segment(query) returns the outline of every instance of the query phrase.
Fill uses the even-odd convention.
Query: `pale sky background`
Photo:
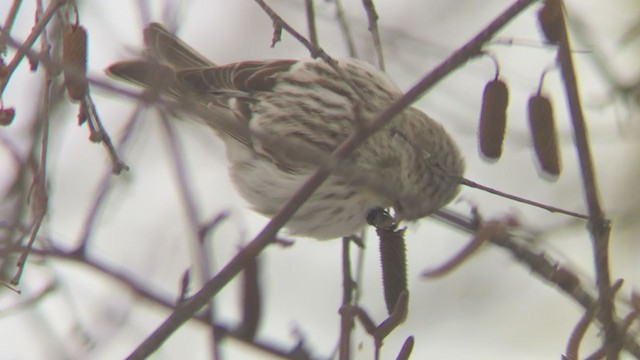
[[[505,251],[489,245],[453,273],[441,279],[426,281],[418,274],[445,261],[469,240],[469,236],[429,218],[408,225],[407,235],[410,305],[408,320],[385,341],[381,358],[394,358],[407,335],[416,336],[413,359],[558,359],[582,311],[571,299],[535,277]],[[21,285],[22,297],[5,290],[0,295],[0,359],[112,359],[125,357],[168,316],[167,310],[140,299],[115,282],[82,265],[55,259],[29,265]],[[489,48],[500,61],[502,76],[510,86],[509,124],[503,159],[491,165],[479,159],[475,137],[482,89],[495,73],[489,58],[475,59],[443,81],[415,105],[443,124],[460,146],[466,158],[468,178],[500,190],[578,212],[586,212],[559,71],[548,73],[544,90],[552,97],[562,145],[564,172],[555,184],[541,179],[535,170],[526,119],[526,100],[537,89],[540,73],[554,61],[554,48],[495,45]],[[91,256],[126,272],[171,298],[177,297],[182,274],[194,262],[189,228],[165,136],[154,109],[147,109],[122,157],[132,170],[111,180],[116,183],[97,222],[89,250]],[[141,29],[147,21],[179,23],[179,36],[218,63],[255,59],[308,57],[308,51],[288,35],[273,50],[271,21],[252,0],[148,1],[149,17],[142,19],[138,2],[95,0],[80,5],[80,22],[89,32],[89,75],[106,80],[102,70],[113,62],[134,56],[142,45]],[[287,348],[296,344],[295,330],[303,334],[307,348],[318,358],[327,358],[338,342],[341,289],[341,241],[322,242],[301,238],[290,248],[271,246],[260,258],[265,300],[259,338]],[[605,208],[614,225],[611,253],[614,278],[625,278],[624,297],[638,286],[638,196],[635,189],[638,176],[638,110],[618,97],[608,100],[612,87],[587,53],[576,53],[575,58]],[[492,20],[512,1],[377,0],[377,6],[389,75],[405,90]],[[69,104],[52,116],[51,148],[49,152],[50,212],[42,231],[63,246],[74,248],[102,177],[111,167],[103,147],[89,142],[87,128],[77,126],[75,105]],[[213,263],[220,269],[268,220],[249,211],[227,177],[223,145],[212,132],[192,122],[176,122],[202,222],[224,210],[231,216],[215,233]],[[515,213],[528,231],[539,235],[537,247],[589,280],[592,273],[590,242],[584,223],[466,188],[452,207],[465,213],[472,203],[489,219]],[[600,49],[617,82],[627,84],[639,82],[638,39],[625,48],[618,43],[624,32],[640,21],[637,2],[631,0],[599,1],[571,0],[567,4],[573,25],[582,24],[592,45],[573,40],[578,49]],[[0,129],[0,136],[23,145],[43,74],[31,74],[23,63],[3,97],[4,104],[18,109],[13,125]],[[210,359],[206,328],[190,323],[174,334],[153,359]],[[377,322],[386,317],[375,237],[370,236],[365,256],[362,305]],[[119,138],[135,103],[94,88],[92,92],[102,120],[114,140]],[[347,55],[329,2],[317,1],[319,43],[335,57]],[[361,1],[343,0],[361,58],[374,61]],[[540,41],[533,6],[498,35],[538,45]],[[294,27],[306,35],[303,0],[273,0],[268,2]],[[238,286],[233,282],[215,300],[221,321],[231,324],[238,320]],[[60,286],[28,311],[5,311],[46,284],[56,278]],[[270,358],[230,340],[221,347],[225,359]],[[24,40],[32,26],[33,1],[25,1],[12,36]],[[355,358],[370,359],[374,342],[358,327],[355,337]],[[588,354],[598,346],[597,330],[593,326],[581,354]],[[13,172],[0,172],[0,189],[5,192]],[[7,152],[0,146],[0,164],[11,164]],[[11,1],[1,1],[0,18],[4,18]]]

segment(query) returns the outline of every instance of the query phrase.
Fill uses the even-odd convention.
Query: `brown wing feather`
[[[294,60],[272,60],[270,61],[248,61],[213,67],[205,68],[186,69],[177,71],[176,76],[178,83],[189,88],[191,90],[200,93],[209,93],[232,97],[239,97],[248,96],[254,92],[269,91],[276,85],[276,75],[287,70],[297,62]]]
[[[200,67],[211,67],[216,65],[170,32],[163,26],[157,23],[151,23],[145,28],[143,33],[144,37],[144,41],[152,56],[156,56],[178,69]]]
[[[169,66],[157,63],[153,63],[145,60],[132,60],[115,63],[106,69],[106,73],[110,76],[145,88],[154,89],[161,91],[167,91],[175,95],[179,92],[174,70]]]
[[[109,75],[147,88],[157,89],[177,98],[196,102],[198,106],[203,106],[214,115],[210,121],[204,120],[211,127],[234,138],[251,148],[251,139],[249,134],[247,121],[251,116],[249,106],[251,94],[257,92],[270,91],[276,84],[278,74],[289,70],[297,61],[293,60],[281,60],[240,62],[222,66],[216,66],[170,32],[160,24],[152,23],[144,31],[145,43],[152,56],[158,56],[157,62],[146,60],[136,60],[120,62],[112,65],[106,70]],[[237,98],[249,100],[238,102],[238,108],[230,109],[227,102],[228,98]],[[238,110],[243,116],[239,116]]]

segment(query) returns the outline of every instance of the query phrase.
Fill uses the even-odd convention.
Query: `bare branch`
[[[307,22],[310,42],[317,47],[319,43],[316,26],[316,21],[314,5],[314,0],[305,0],[305,6],[307,18]]]
[[[343,293],[341,309],[352,306],[353,302],[353,294],[357,285],[354,281],[351,272],[351,255],[350,248],[352,241],[350,237],[344,237],[342,240],[342,283]],[[351,335],[354,325],[354,313],[351,311],[340,311],[341,320],[340,325],[339,354],[339,359],[346,360],[351,358]]]
[[[10,62],[4,70],[6,74],[0,83],[0,96],[2,95],[15,70],[26,54],[25,49],[30,49],[43,31],[51,19],[57,12],[68,0],[53,0],[49,5],[43,14],[39,18],[28,37],[16,53]],[[2,29],[3,37],[5,42],[9,38],[8,30]]]
[[[335,0],[335,16],[341,29],[348,52],[349,56],[353,58],[358,58],[357,48],[356,50],[355,44],[348,20],[346,18],[342,4],[342,0]]]
[[[22,0],[14,0],[5,20],[4,26],[0,27],[0,55],[4,55],[6,52],[6,43],[7,41],[6,36],[11,33],[18,11],[22,3]]]
[[[378,19],[379,19],[373,0],[363,0],[363,6],[366,12],[369,24],[369,30],[371,34],[374,47],[377,57],[378,66],[380,70],[385,71],[385,65],[383,52],[378,25]]]
[[[581,170],[584,189],[589,215],[589,229],[592,239],[596,273],[596,282],[599,294],[599,302],[600,310],[597,315],[601,320],[604,328],[607,351],[607,359],[617,359],[623,344],[614,321],[615,314],[609,270],[609,249],[610,223],[600,205],[599,194],[590,147],[587,130],[582,108],[573,61],[569,37],[561,1],[554,0],[545,2],[545,7],[556,7],[560,15],[558,19],[559,39],[559,61],[566,95],[569,106],[573,128],[573,132]]]

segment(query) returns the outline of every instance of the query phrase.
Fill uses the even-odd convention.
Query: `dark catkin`
[[[78,101],[82,100],[87,93],[88,89],[88,84],[86,79],[87,65],[87,32],[82,26],[70,25],[64,30],[62,39],[63,51],[64,81],[69,97],[73,100]]]
[[[506,83],[499,79],[495,79],[486,84],[483,94],[482,107],[480,116],[479,133],[479,147],[481,155],[490,160],[496,160],[500,158],[505,134],[506,124],[506,111],[508,104],[508,89]]]
[[[413,336],[409,336],[405,341],[397,357],[395,358],[398,360],[406,360],[410,359],[410,356],[415,344],[415,339]]]
[[[7,78],[8,74],[8,69],[2,57],[0,57],[0,79],[3,80]]]
[[[563,18],[561,0],[546,0],[542,8],[538,12],[538,23],[543,34],[549,43],[558,44],[562,33],[562,24]]]
[[[383,279],[383,283],[386,306],[389,314],[391,314],[402,292],[407,289],[407,274],[406,251],[404,235],[404,229],[397,230],[392,229],[376,228],[379,239],[380,251]]]
[[[560,174],[561,170],[560,154],[558,145],[558,141],[551,102],[546,96],[539,94],[535,94],[529,100],[528,105],[529,123],[532,136],[534,149],[540,168],[545,174],[549,175],[553,178],[557,178]]]
[[[13,121],[15,117],[15,109],[13,108],[0,108],[0,126],[6,126],[10,125]]]

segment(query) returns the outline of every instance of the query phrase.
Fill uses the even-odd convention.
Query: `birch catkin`
[[[88,89],[88,84],[86,79],[87,65],[87,32],[82,26],[74,25],[69,25],[63,32],[62,43],[63,47],[62,62],[63,63],[64,81],[69,97],[73,100],[78,101],[82,100],[87,93]]]
[[[557,133],[555,126],[552,106],[550,101],[545,95],[537,94],[531,97],[528,104],[529,122],[536,157],[541,170],[545,173],[555,178],[559,176],[561,171],[561,164],[558,144]]]
[[[560,0],[546,0],[543,7],[538,11],[538,22],[544,36],[551,43],[556,44],[560,41],[560,37],[562,33],[562,20],[563,22],[562,6]]]
[[[479,146],[481,155],[490,160],[496,160],[500,158],[505,134],[506,124],[506,111],[508,104],[508,89],[506,84],[502,80],[496,79],[489,82],[485,87],[483,95],[482,105],[479,128]]]

